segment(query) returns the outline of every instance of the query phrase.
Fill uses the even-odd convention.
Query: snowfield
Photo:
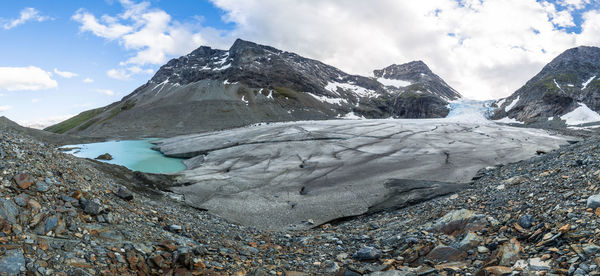
[[[571,126],[583,124],[596,122],[600,121],[600,114],[592,110],[583,103],[578,103],[579,107],[572,111],[560,117],[563,120],[565,120],[567,125]]]
[[[392,86],[398,88],[409,86],[412,84],[412,83],[408,81],[391,79],[381,78],[377,78],[377,81],[386,86]]]
[[[517,96],[517,98],[511,102],[508,106],[505,107],[505,112],[509,112],[518,102],[520,100],[520,96]]]

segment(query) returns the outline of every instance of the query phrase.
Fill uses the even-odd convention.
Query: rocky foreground
[[[321,225],[309,230],[282,232],[267,232],[229,223],[203,211],[190,208],[171,196],[141,186],[145,181],[135,181],[135,174],[116,167],[113,172],[95,161],[76,158],[59,152],[52,147],[12,130],[5,129],[0,132],[0,218],[0,272],[8,274],[37,275],[281,275],[324,274],[355,275],[372,273],[376,275],[411,275],[460,274],[497,275],[516,273],[594,274],[600,263],[599,231],[600,201],[596,195],[600,186],[600,139],[594,138],[525,161],[480,171],[475,181],[462,191],[402,209]]]

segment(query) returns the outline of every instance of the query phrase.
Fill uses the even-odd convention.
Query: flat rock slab
[[[306,228],[339,218],[363,214],[370,211],[401,207],[455,191],[471,180],[479,169],[489,166],[522,160],[534,156],[537,150],[550,151],[566,143],[566,138],[553,136],[542,130],[511,127],[492,123],[463,123],[442,119],[415,120],[341,120],[296,122],[258,125],[230,130],[175,137],[157,142],[156,148],[168,156],[185,157],[188,170],[182,172],[184,186],[173,188],[175,192],[183,194],[187,203],[198,208],[202,208],[232,221],[265,229],[283,229]]]

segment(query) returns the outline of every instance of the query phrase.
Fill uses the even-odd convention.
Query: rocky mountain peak
[[[588,46],[579,46],[579,47],[568,49],[555,58],[543,68],[538,76],[543,77],[549,74],[553,74],[560,70],[564,72],[568,71],[579,74],[596,74],[593,71],[598,69],[598,63],[600,60],[600,48]]]
[[[458,92],[451,87],[442,79],[434,73],[431,70],[424,62],[419,60],[401,64],[394,64],[379,70],[374,70],[374,75],[378,80],[380,82],[387,86],[395,86],[399,88],[403,93],[407,91],[420,93],[425,92],[438,96],[446,100],[454,100],[462,97]],[[404,88],[398,87],[399,86],[403,86]]]
[[[250,50],[261,51],[267,50],[273,52],[281,52],[281,51],[272,47],[264,45],[262,45],[249,41],[247,41],[239,38],[235,40],[235,41],[230,48],[229,51],[233,53],[233,52],[237,52]]]
[[[118,102],[104,108],[91,110],[77,116],[76,120],[81,120],[84,125],[76,128],[66,123],[49,128],[65,133],[85,133],[90,136],[122,135],[126,132],[132,135],[158,135],[163,136],[234,127],[260,122],[331,119],[348,117],[381,118],[434,118],[445,117],[448,113],[448,101],[460,98],[459,94],[436,75],[421,60],[401,65],[394,65],[382,70],[381,75],[397,79],[379,79],[346,73],[330,65],[286,51],[248,41],[237,39],[229,49],[223,50],[202,46],[187,55],[172,59],[158,70],[151,80]]]
[[[596,59],[600,58],[600,48],[591,46],[581,46],[572,48],[565,51],[555,58],[549,65],[552,65],[558,62],[571,61],[590,61],[590,59]]]
[[[424,62],[419,60],[420,61],[414,61],[402,64],[394,64],[380,70],[374,70],[374,74],[376,78],[397,79],[406,80],[411,79],[415,79],[415,74],[418,78],[421,74],[428,75],[435,75],[430,69]]]

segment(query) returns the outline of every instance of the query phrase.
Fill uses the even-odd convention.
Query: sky
[[[101,107],[119,100],[150,79],[159,67],[170,59],[184,55],[203,45],[226,50],[237,37],[271,46],[325,62],[349,73],[371,76],[374,69],[421,59],[437,74],[468,99],[489,99],[507,97],[564,50],[581,45],[600,46],[600,0],[428,0],[420,1],[398,0],[209,0],[148,1],[124,0],[69,1],[65,0],[30,0],[14,1],[0,0],[0,85],[0,116],[5,116],[23,125],[40,128],[66,119],[88,109]]]

